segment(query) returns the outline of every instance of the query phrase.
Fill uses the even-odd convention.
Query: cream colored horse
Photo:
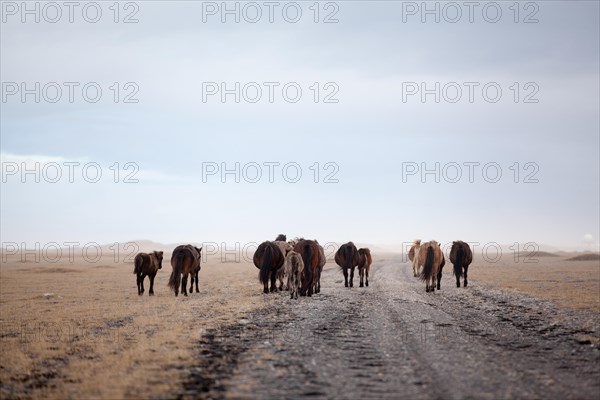
[[[408,256],[409,259],[412,263],[414,277],[418,277],[419,275],[420,264],[419,263],[419,251],[421,244],[421,240],[414,240],[412,245],[409,251]]]
[[[301,287],[302,281],[302,277],[304,268],[304,264],[302,258],[299,253],[292,250],[287,253],[285,260],[285,270],[287,277],[287,288],[291,291],[290,297],[291,299],[298,298],[298,293]]]
[[[292,250],[293,246],[284,240],[278,240],[274,242],[280,250],[285,260],[287,253]],[[284,279],[286,276],[286,268],[280,268],[277,272],[277,279],[279,282],[279,291],[283,291]],[[289,291],[289,286],[285,288]]]

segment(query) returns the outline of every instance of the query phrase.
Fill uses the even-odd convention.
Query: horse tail
[[[304,266],[305,281],[308,282],[307,288],[311,285],[313,280],[312,267],[312,249],[311,245],[307,243],[304,246],[302,253],[302,258]]]
[[[454,266],[454,275],[457,277],[462,277],[463,275],[463,265],[464,253],[464,249],[460,246],[457,251]]]
[[[180,284],[183,259],[185,255],[183,251],[179,251],[175,257],[176,261],[173,270],[169,279],[168,285],[171,289],[176,290],[178,289]]]
[[[421,279],[424,280],[430,279],[433,277],[434,255],[434,251],[432,246],[429,246],[426,257],[422,272],[421,273]]]
[[[266,248],[263,254],[262,261],[260,266],[259,275],[259,279],[260,283],[267,283],[269,280],[269,274],[273,260],[273,248],[269,244]],[[276,250],[279,251],[279,249]]]
[[[346,246],[345,253],[344,268],[352,268],[353,259],[352,254],[352,250],[351,246]]]
[[[135,256],[134,263],[134,269],[133,274],[137,274],[142,271],[143,261],[143,257],[139,254]]]

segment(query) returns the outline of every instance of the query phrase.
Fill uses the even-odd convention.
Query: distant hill
[[[598,253],[585,253],[587,254],[583,254],[579,255],[566,259],[566,261],[600,261],[600,254]]]

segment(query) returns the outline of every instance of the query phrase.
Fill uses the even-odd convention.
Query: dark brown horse
[[[372,257],[369,248],[362,248],[358,250],[359,257],[359,261],[358,265],[360,280],[360,287],[363,287],[363,279],[365,280],[365,284],[368,288],[369,284],[368,278],[369,276],[370,267],[372,263]]]
[[[299,239],[294,247],[294,251],[300,254],[302,258],[304,266],[302,284],[300,292],[300,296],[312,296],[314,289],[314,279],[319,276],[319,265],[321,261],[320,250],[319,245],[316,241],[312,240]]]
[[[284,257],[277,245],[274,242],[266,241],[259,245],[253,256],[254,265],[259,269],[259,280],[264,286],[263,293],[269,293],[268,283],[271,282],[270,291],[273,292],[277,290],[276,283],[276,279],[278,270],[281,269],[284,263]]]
[[[194,247],[198,253],[199,254],[198,263],[198,264],[194,270],[190,277],[191,279],[189,292],[192,293],[194,284],[195,282],[195,289],[196,293],[199,293],[199,286],[198,288],[199,280],[199,273],[201,269],[201,253],[202,247],[198,248],[199,247]]]
[[[147,275],[149,277],[150,285],[149,294],[150,296],[154,295],[153,286],[155,277],[158,270],[162,268],[163,252],[154,251],[151,253],[138,253],[134,260],[134,269],[133,273],[137,275],[137,281],[138,295],[143,295],[144,291],[143,281]]]
[[[359,257],[357,249],[353,242],[348,242],[348,243],[341,245],[335,254],[335,262],[342,268],[345,280],[345,287],[353,287],[353,283],[354,269],[358,265],[359,261]],[[348,282],[348,269],[350,269],[350,282]]]
[[[450,256],[450,260],[454,267],[454,274],[456,277],[456,283],[457,287],[460,287],[460,277],[464,275],[464,287],[467,287],[468,281],[467,276],[468,268],[472,261],[472,252],[469,245],[462,241],[454,241],[451,249]]]
[[[192,285],[195,278],[197,292],[199,292],[198,287],[198,273],[200,269],[201,252],[202,248],[197,248],[189,244],[187,245],[181,245],[175,248],[173,251],[171,259],[171,264],[173,269],[168,284],[169,287],[174,290],[176,296],[178,296],[180,283],[181,283],[181,291],[185,297],[188,295],[186,290],[188,275],[191,275]],[[192,291],[192,287],[190,289],[190,294]]]

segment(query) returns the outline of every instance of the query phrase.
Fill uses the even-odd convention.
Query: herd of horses
[[[320,292],[320,282],[322,270],[326,262],[324,248],[315,240],[309,240],[302,238],[298,238],[288,241],[285,235],[281,234],[273,241],[265,241],[259,245],[253,257],[254,264],[259,270],[259,280],[263,285],[263,292],[266,293],[284,290],[284,280],[287,276],[287,285],[286,290],[290,290],[290,297],[298,299],[298,295],[308,297]],[[368,275],[372,261],[372,257],[368,248],[357,249],[351,241],[339,247],[335,255],[335,261],[343,271],[346,287],[352,287],[355,267],[359,267],[360,287],[364,285],[364,276],[368,287]],[[348,274],[350,270],[350,279],[348,282]],[[278,288],[277,281],[280,283]]]
[[[324,249],[317,241],[298,238],[288,241],[285,235],[281,234],[273,241],[265,241],[259,245],[253,256],[253,263],[259,270],[259,279],[265,293],[288,290],[292,299],[297,299],[299,295],[309,297],[321,291],[321,274],[326,261]],[[445,259],[439,243],[434,240],[423,243],[419,240],[415,240],[410,248],[408,257],[412,264],[414,276],[426,281],[426,292],[435,292],[436,286],[439,291],[441,287],[442,270],[445,264]],[[167,284],[178,297],[180,289],[184,296],[188,296],[187,287],[188,275],[190,279],[189,293],[193,293],[195,283],[195,292],[199,293],[198,281],[202,249],[188,244],[177,246],[173,251],[171,258],[172,273]],[[357,249],[352,241],[340,246],[336,252],[334,260],[343,272],[345,287],[353,287],[354,271],[358,267],[360,287],[369,286],[369,273],[372,262],[371,251],[367,248]],[[154,251],[150,253],[138,253],[134,260],[134,273],[137,279],[138,295],[144,295],[144,279],[148,275],[150,283],[149,295],[154,295],[154,279],[158,271],[162,267],[163,251]],[[464,276],[464,288],[468,283],[467,276],[468,268],[472,261],[472,253],[468,244],[462,241],[454,241],[450,253],[450,260],[454,267],[453,272],[456,278],[456,285],[460,288],[460,278]]]
[[[436,286],[439,291],[441,288],[442,271],[445,264],[445,257],[438,242],[434,240],[423,243],[419,240],[415,240],[409,251],[408,257],[412,264],[414,277],[419,277],[426,282],[426,292],[435,292]],[[453,265],[453,272],[456,278],[456,285],[460,288],[460,278],[464,276],[464,288],[468,283],[467,275],[468,268],[472,261],[472,252],[469,245],[462,241],[454,241],[450,253],[450,260]]]

